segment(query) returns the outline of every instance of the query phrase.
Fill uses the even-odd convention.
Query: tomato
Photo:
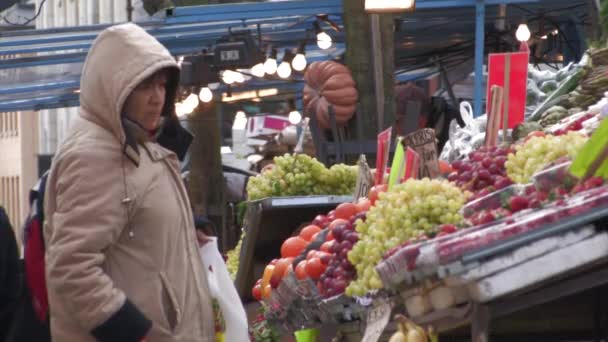
[[[301,280],[305,279],[309,277],[307,273],[306,272],[306,267],[307,261],[301,261],[296,267],[295,274],[296,272],[296,278],[300,280]]]
[[[306,262],[305,269],[306,272],[308,276],[314,280],[318,279],[323,273],[325,271],[325,267],[322,263],[320,259],[321,258],[315,257]]]
[[[289,275],[289,273],[292,273],[293,271],[293,267],[291,263],[290,263],[286,269],[285,270],[283,274],[283,278]]]
[[[317,255],[317,257],[322,261],[320,262],[324,265],[328,265],[329,261],[330,262],[332,255],[331,253],[327,252],[318,252]]]
[[[281,256],[284,258],[293,257],[297,257],[305,249],[309,242],[299,237],[291,237],[284,241],[281,247]]]
[[[275,268],[272,276],[270,281],[273,288],[279,287],[278,286],[285,275],[286,271],[286,269],[290,266],[293,261],[294,258],[282,258],[275,264]]]
[[[301,238],[307,241],[313,241],[312,237],[317,233],[321,231],[321,228],[315,225],[311,225],[304,227],[301,231],[299,235]]]
[[[316,241],[317,237],[319,236],[320,232],[315,233],[312,237],[311,240],[312,241]]]
[[[357,213],[366,212],[370,209],[371,205],[371,201],[368,199],[364,197],[358,200],[356,204],[357,212]]]
[[[343,219],[337,218],[330,223],[329,228],[331,230],[332,230],[338,225],[345,224],[349,224],[349,222],[347,219]]]
[[[348,203],[343,203],[337,206],[336,210],[335,211],[335,215],[337,219],[342,219],[347,220],[349,219],[357,213],[357,208],[355,204],[347,202]]]
[[[336,239],[333,236],[332,232],[331,231],[327,234],[326,238],[326,242],[329,241],[333,241]]]
[[[389,189],[387,184],[380,184],[382,185],[377,185],[371,188],[370,192],[368,197],[370,201],[372,206],[374,205],[377,200],[380,193],[385,192]]]
[[[331,246],[332,246],[334,242],[332,241],[327,241],[321,245],[320,249],[321,251],[326,253],[330,253]]]
[[[444,174],[449,174],[454,171],[454,170],[448,162],[441,160],[439,160],[439,165],[440,173],[446,175]]]
[[[329,212],[327,216],[327,221],[330,222],[336,219],[335,212],[335,210],[333,210]]]
[[[544,132],[540,131],[533,131],[529,133],[524,140],[524,142],[526,142],[532,138],[535,137],[543,137],[547,135]]]
[[[258,284],[254,286],[252,290],[252,294],[253,298],[257,301],[260,301],[262,298],[262,289],[261,285]]]

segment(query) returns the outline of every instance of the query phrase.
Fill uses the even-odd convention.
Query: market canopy
[[[507,43],[513,32],[501,32],[494,28],[497,19],[505,18],[507,23],[512,25],[526,18],[531,25],[562,27],[568,53],[575,58],[584,48],[580,43],[585,23],[593,22],[593,13],[597,12],[591,0],[418,0],[416,12],[403,15],[396,20],[396,44],[395,57],[397,82],[426,77],[438,72],[440,65],[451,70],[471,61],[477,52],[476,68],[482,71],[484,47]],[[173,8],[147,22],[139,23],[167,47],[175,56],[192,54],[210,48],[231,29],[248,29],[265,44],[280,50],[279,59],[284,48],[294,48],[306,41],[306,55],[309,62],[321,60],[341,58],[345,50],[344,32],[330,31],[335,44],[328,50],[317,48],[313,27],[318,15],[323,14],[339,28],[343,29],[342,0],[301,0],[295,1],[244,3]],[[74,106],[78,105],[80,70],[89,47],[98,33],[109,25],[87,26],[5,32],[0,34],[0,111],[34,110]],[[300,90],[303,85],[300,77],[288,81],[256,79],[239,86],[239,92],[272,87],[291,92]],[[501,14],[497,4],[509,4],[507,13]],[[464,72],[472,71],[471,62]]]

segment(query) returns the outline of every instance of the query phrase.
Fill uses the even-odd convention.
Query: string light
[[[522,42],[526,42],[530,39],[531,35],[531,33],[527,25],[528,24],[523,23],[521,24],[520,24],[516,32],[516,37],[518,41]]]
[[[251,74],[257,77],[264,77],[265,73],[266,73],[265,70],[264,63],[259,63],[254,66],[253,66],[251,70]]]
[[[296,110],[292,110],[289,114],[288,119],[289,120],[291,124],[296,125],[300,123],[302,119],[302,116],[300,112]]]
[[[298,49],[298,51],[291,63],[293,69],[297,71],[304,71],[307,65],[307,61],[305,55],[305,43],[301,43]]]
[[[199,99],[197,95],[193,93],[191,93],[186,99],[183,104],[187,107],[185,108],[192,109],[188,112],[191,113],[199,104]]]
[[[267,59],[264,64],[264,70],[266,74],[271,75],[277,72],[277,60],[276,62],[277,54],[277,50],[273,48],[270,55]]]
[[[284,54],[283,59],[277,70],[277,73],[280,77],[285,79],[291,76],[292,71],[291,67],[291,63],[294,57],[293,53],[290,50],[286,49]]]
[[[318,47],[323,50],[328,49],[332,46],[332,38],[321,28],[319,23],[315,21],[313,24],[316,33],[317,43]]]
[[[199,98],[201,102],[207,103],[211,102],[213,98],[213,94],[210,88],[208,87],[203,87],[199,93]]]

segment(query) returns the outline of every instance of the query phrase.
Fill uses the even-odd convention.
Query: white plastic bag
[[[226,324],[225,341],[249,341],[248,324],[247,317],[242,303],[230,276],[224,261],[219,251],[217,244],[217,238],[211,237],[209,242],[200,248],[200,253],[205,270],[207,273],[207,279],[211,296],[217,300],[223,315]]]

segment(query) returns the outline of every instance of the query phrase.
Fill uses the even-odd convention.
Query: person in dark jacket
[[[2,206],[0,206],[0,341],[4,341],[12,324],[20,293],[20,279],[19,254],[16,239],[7,214]]]

